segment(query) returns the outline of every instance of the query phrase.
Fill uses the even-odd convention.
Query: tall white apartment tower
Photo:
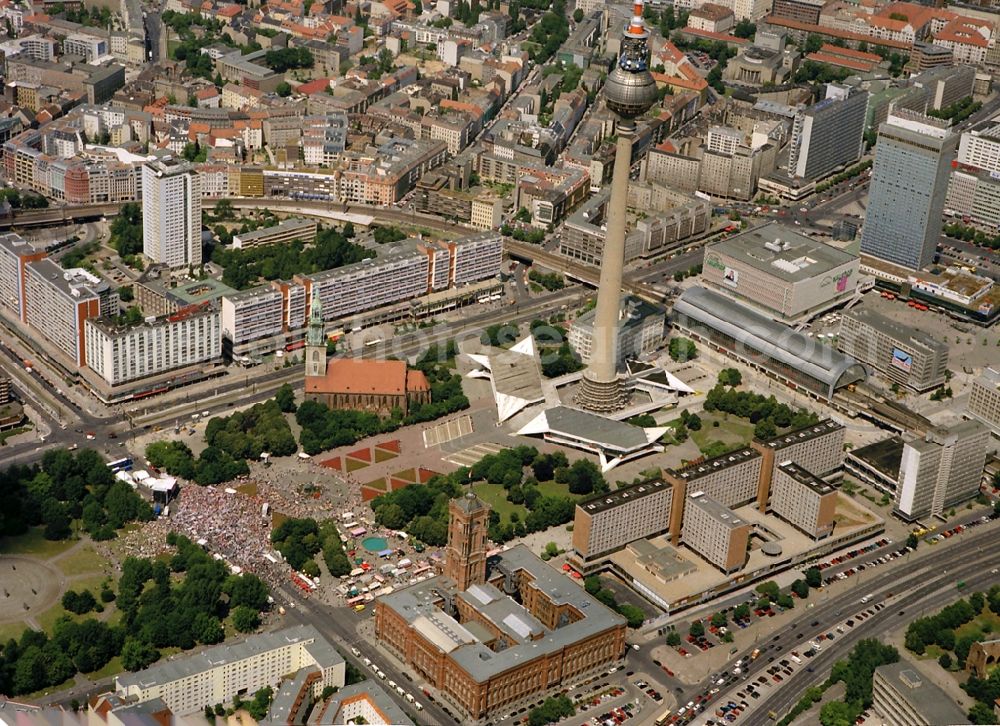
[[[895,513],[909,522],[926,515],[941,516],[946,509],[975,497],[979,491],[990,439],[989,429],[979,421],[964,421],[949,428],[932,430],[923,438],[905,443],[898,477]]]
[[[920,270],[931,263],[942,230],[942,214],[958,138],[949,128],[950,123],[903,109],[891,111],[879,130],[867,209],[861,239],[861,252],[913,270]]]
[[[202,264],[201,237],[201,190],[199,174],[185,160],[165,157],[145,164],[142,170],[143,230],[143,253],[153,261],[173,267],[196,266]]]

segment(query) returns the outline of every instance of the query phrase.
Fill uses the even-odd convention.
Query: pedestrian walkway
[[[471,466],[487,455],[491,454],[495,454],[507,447],[491,442],[484,442],[471,447],[467,448],[443,458],[444,460],[459,466]]]

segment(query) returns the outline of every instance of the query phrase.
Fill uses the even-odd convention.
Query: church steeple
[[[306,376],[325,376],[327,367],[326,360],[326,340],[325,327],[318,290],[314,287],[312,293],[309,322],[306,337],[305,355],[306,369]]]

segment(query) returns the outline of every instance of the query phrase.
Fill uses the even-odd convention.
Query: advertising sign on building
[[[893,350],[892,365],[908,373],[910,372],[912,365],[912,356],[904,351],[894,348]]]

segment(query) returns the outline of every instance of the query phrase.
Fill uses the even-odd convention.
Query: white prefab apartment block
[[[185,310],[135,326],[118,326],[106,319],[87,319],[85,328],[88,356],[88,365],[110,385],[116,385],[219,358],[221,354],[221,324],[219,310],[206,307],[193,310]]]
[[[773,473],[771,489],[771,508],[774,513],[816,540],[830,536],[834,532],[836,506],[838,494],[834,487],[795,463],[785,461],[777,466]]]
[[[175,661],[166,661],[140,672],[122,674],[116,677],[116,691],[120,697],[141,702],[159,698],[167,705],[175,716],[183,716],[200,711],[207,705],[230,702],[237,693],[249,696],[265,686],[276,687],[282,678],[306,668],[315,669],[318,675],[312,686],[313,696],[318,696],[325,686],[343,687],[345,683],[345,662],[333,646],[321,636],[313,626],[302,625],[275,632],[252,636],[236,644],[215,646],[193,656]]]
[[[976,496],[979,491],[990,438],[988,427],[977,421],[965,421],[950,428],[933,430],[924,438],[905,443],[899,470],[895,513],[908,521],[929,515],[941,515],[946,509]]]
[[[669,524],[674,491],[672,484],[657,480],[635,484],[588,500],[577,505],[574,523],[573,544],[576,554],[585,561],[592,559],[621,548],[633,541],[646,538],[667,530]]]
[[[145,164],[142,169],[143,236],[143,252],[152,261],[173,267],[196,266],[202,264],[201,238],[201,187],[199,175],[188,162],[170,157],[165,157]]]
[[[473,282],[497,276],[500,272],[502,256],[502,238],[497,232],[482,232],[454,241],[435,244],[403,244],[399,248],[374,258],[313,274],[298,276],[290,282],[275,281],[270,284],[222,297],[222,336],[235,347],[268,337],[301,329],[305,322],[306,292],[317,290],[326,322],[407,301],[439,290],[462,287]]]
[[[751,528],[750,524],[736,515],[731,509],[700,491],[696,491],[689,496],[686,502],[682,538],[683,543],[719,569],[727,573],[734,572],[744,567]]]
[[[986,368],[979,377],[973,380],[970,391],[967,409],[968,414],[978,419],[991,428],[994,435],[1000,437],[1000,369]]]
[[[222,335],[234,345],[239,345],[247,342],[281,334],[283,330],[283,295],[281,290],[274,287],[262,286],[222,297]]]
[[[45,258],[25,265],[25,320],[27,324],[66,355],[80,368],[88,363],[84,328],[84,320],[118,314],[118,297],[106,283],[83,269],[64,269],[51,259]]]

